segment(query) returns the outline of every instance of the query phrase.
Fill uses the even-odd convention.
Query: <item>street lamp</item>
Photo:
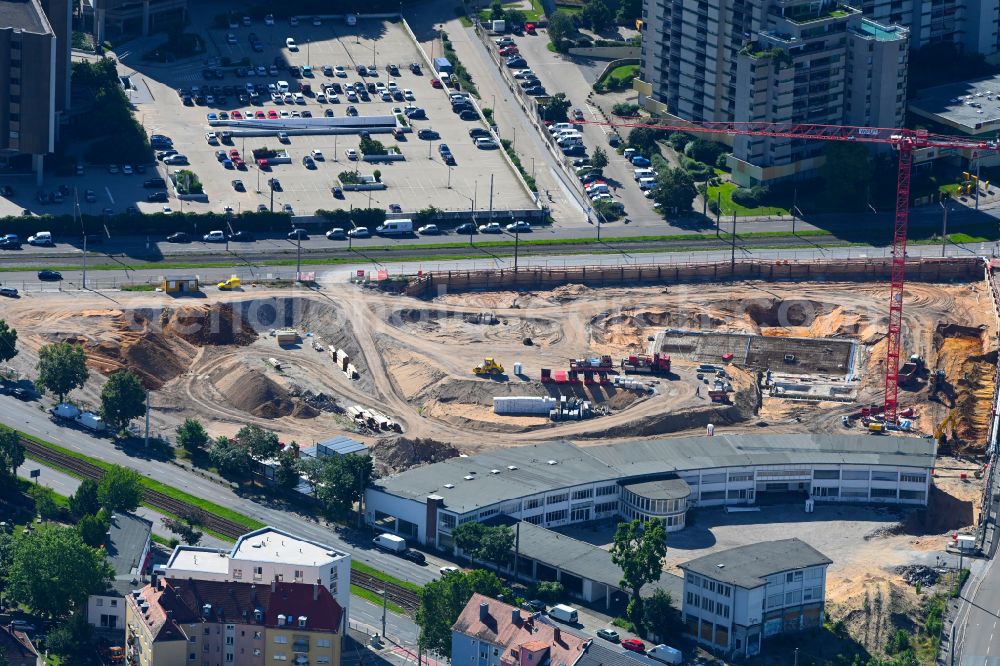
[[[450,180],[451,178],[452,168],[453,167],[449,166],[447,167],[448,171],[448,180],[447,189],[451,189]]]
[[[382,623],[382,637],[385,638],[386,634],[386,626],[387,604],[387,594],[386,590],[378,590],[376,594],[380,594],[383,598]]]

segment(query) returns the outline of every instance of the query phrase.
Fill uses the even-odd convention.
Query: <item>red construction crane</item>
[[[885,423],[897,423],[898,381],[901,334],[911,168],[914,149],[931,147],[982,150],[994,150],[998,148],[997,142],[971,138],[931,134],[924,130],[807,124],[759,122],[683,122],[676,125],[662,124],[648,124],[634,121],[614,122],[582,121],[591,124],[618,127],[639,127],[696,133],[717,134],[736,136],[753,136],[830,141],[842,141],[891,145],[899,154],[896,202],[892,249],[891,277],[884,403]]]

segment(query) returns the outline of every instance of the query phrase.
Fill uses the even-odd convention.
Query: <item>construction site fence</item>
[[[534,266],[517,269],[471,270],[455,270],[427,272],[409,278],[405,293],[412,296],[431,296],[439,293],[481,290],[525,290],[548,289],[568,284],[580,284],[595,287],[648,284],[678,284],[732,280],[795,281],[874,281],[888,279],[891,273],[891,258],[867,258],[838,260],[790,261],[745,260],[678,264],[638,264],[611,266],[572,266],[560,267]],[[983,261],[976,257],[962,258],[913,258],[906,261],[907,280],[927,282],[981,279]]]
[[[988,547],[985,542],[988,524],[991,516],[992,499],[994,494],[995,479],[996,475],[998,421],[1000,421],[1000,365],[998,365],[994,379],[994,391],[991,403],[992,412],[985,443],[986,459],[988,467],[980,504],[979,523],[977,527],[977,546],[981,549]],[[995,318],[1000,331],[1000,291],[993,270],[995,266],[992,262],[987,262],[984,268],[986,281],[990,288]],[[996,536],[994,527],[994,541]]]

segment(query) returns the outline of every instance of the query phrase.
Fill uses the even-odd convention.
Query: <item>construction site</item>
[[[706,270],[655,276],[567,275],[546,280],[522,272],[509,287],[490,274],[497,289],[482,288],[461,275],[459,284],[443,284],[441,276],[415,278],[401,293],[372,286],[322,281],[313,289],[207,290],[206,298],[190,301],[147,292],[102,295],[56,293],[32,294],[6,305],[3,318],[19,332],[20,354],[8,363],[8,372],[33,379],[39,346],[60,340],[83,344],[92,373],[86,386],[69,397],[81,407],[97,407],[100,386],[109,373],[125,367],[136,372],[150,391],[152,429],[168,438],[183,419],[198,418],[212,436],[229,435],[254,422],[304,446],[344,432],[369,444],[381,475],[459,455],[552,440],[568,440],[582,446],[676,434],[733,433],[869,433],[873,437],[937,437],[943,444],[927,508],[863,519],[869,527],[840,540],[830,574],[830,606],[848,615],[873,586],[889,585],[912,604],[915,592],[882,563],[898,564],[944,548],[946,536],[977,525],[983,448],[989,431],[997,365],[997,320],[987,265],[972,259],[915,264],[906,287],[902,347],[908,365],[900,371],[900,426],[889,433],[877,424],[885,382],[887,298],[884,261],[759,267],[733,279],[705,280]]]

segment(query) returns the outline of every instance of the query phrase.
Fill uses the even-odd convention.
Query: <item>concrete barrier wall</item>
[[[628,265],[618,266],[536,267],[493,270],[431,272],[412,279],[406,289],[407,295],[416,296],[432,295],[442,292],[501,289],[547,289],[566,284],[582,284],[594,287],[646,284],[677,284],[731,280],[798,281],[868,281],[889,280],[891,273],[891,259],[877,259],[801,262],[728,261],[715,263]],[[910,281],[936,282],[954,280],[966,281],[982,279],[982,261],[977,257],[940,259],[911,259],[906,262],[906,279]]]

